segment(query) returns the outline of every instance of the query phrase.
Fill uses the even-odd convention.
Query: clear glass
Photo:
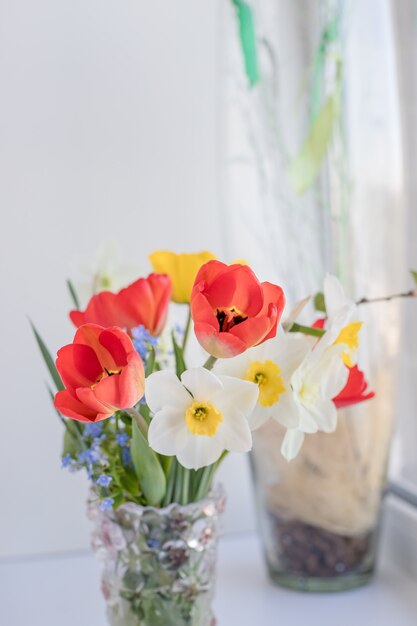
[[[363,585],[370,580],[374,572],[377,550],[381,503],[386,484],[386,469],[390,435],[390,427],[374,433],[372,447],[368,447],[369,440],[366,434],[370,426],[370,417],[366,420],[361,410],[362,406],[349,411],[340,411],[338,430],[331,434],[319,433],[307,436],[299,456],[289,463],[281,456],[280,449],[284,428],[272,420],[254,434],[254,447],[251,457],[265,558],[271,579],[279,585],[305,591],[338,591]]]
[[[165,508],[142,507],[132,503],[123,504],[115,511],[101,511],[93,498],[89,504],[89,516],[94,524],[92,544],[94,550],[103,563],[102,590],[106,602],[108,620],[111,626],[214,626],[215,622],[211,607],[214,587],[217,542],[219,534],[219,516],[223,511],[225,503],[224,490],[218,486],[207,498],[196,503],[185,505],[172,504]]]

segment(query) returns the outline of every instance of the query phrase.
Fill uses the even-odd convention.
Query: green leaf
[[[335,123],[339,113],[339,90],[337,89],[326,101],[311,126],[307,137],[298,154],[293,161],[290,167],[289,176],[291,185],[295,193],[300,194],[304,193],[315,181],[319,173],[331,139]]]
[[[29,320],[37,342],[39,348],[41,352],[42,356],[57,390],[63,390],[64,386],[57,370],[54,362],[49,351],[44,342],[40,336],[31,320]]]
[[[79,439],[77,434],[72,432],[68,424],[66,424],[63,441],[63,446],[62,457],[69,453],[72,458],[76,458],[80,450]]]
[[[150,346],[149,352],[146,364],[145,376],[147,377],[151,374],[152,374],[155,368],[155,364],[156,356],[155,350],[153,346]]]
[[[252,9],[247,3],[242,0],[232,0],[236,10],[239,27],[240,42],[242,51],[246,75],[250,84],[251,88],[259,82],[260,77],[257,54],[257,48],[255,28]]]
[[[135,420],[132,420],[132,432],[131,455],[136,474],[142,491],[147,501],[148,505],[153,506],[159,505],[164,497],[166,488],[166,482],[165,475],[155,452],[151,449],[147,440],[136,424]]]
[[[69,278],[68,280],[67,278],[67,286],[72,300],[77,310],[81,309],[80,308],[80,305],[76,292],[72,283]]]
[[[180,347],[176,341],[174,334],[173,332],[172,335],[172,340],[174,351],[176,362],[176,372],[178,377],[180,377],[182,373],[186,370],[186,365],[182,349]]]
[[[316,311],[318,311],[326,313],[326,309],[325,302],[324,293],[322,292],[318,292],[314,297],[314,307]]]
[[[417,287],[417,271],[415,270],[410,270],[410,273],[414,281]]]

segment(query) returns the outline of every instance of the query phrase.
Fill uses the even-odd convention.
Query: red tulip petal
[[[196,322],[194,326],[194,331],[199,342],[208,353],[218,358],[229,358],[240,354],[246,350],[247,346],[241,339],[230,333],[219,333],[212,325],[198,322]]]
[[[103,402],[98,391],[99,388],[107,381],[118,377],[118,375],[114,375],[102,379],[93,389],[89,387],[81,387],[75,390],[76,395],[80,402],[90,410],[99,413],[107,413],[111,415],[117,410],[117,406],[110,402]]]
[[[65,386],[71,391],[78,387],[86,386],[90,386],[96,382],[103,370],[94,350],[88,345],[74,344],[69,344],[58,351],[56,366]]]
[[[363,372],[356,366],[349,368],[349,376],[346,385],[338,395],[333,400],[333,401],[337,408],[340,408],[359,403],[374,397],[375,393],[371,391],[366,393],[368,386]]]
[[[254,273],[248,266],[236,265],[231,265],[218,275],[212,283],[206,285],[203,292],[213,309],[224,307],[234,307],[247,316],[254,316],[261,310],[264,302],[264,298],[262,288]]]
[[[84,312],[82,312],[78,310],[74,310],[69,313],[69,316],[72,322],[77,328],[86,322],[85,316]]]
[[[139,400],[143,395],[144,387],[143,366],[141,367],[138,362],[133,362],[124,368],[121,374],[104,378],[100,382],[94,389],[94,393],[98,401],[104,405],[112,406],[118,409],[123,409],[132,408]]]
[[[112,354],[101,342],[101,334],[107,330],[103,327],[95,324],[85,324],[77,330],[74,339],[74,344],[82,344],[90,346],[94,350],[101,365],[101,373],[105,368],[109,371],[113,371],[118,369],[118,365]],[[117,338],[126,333],[117,327],[107,329],[109,332],[114,333]]]
[[[134,350],[132,342],[127,334],[116,328],[109,329],[104,329],[99,336],[99,342],[111,355],[114,361],[117,365],[117,369],[126,365],[127,363],[127,353],[131,352]]]
[[[197,290],[195,290],[193,295],[191,299],[191,313],[193,320],[197,320],[202,323],[206,323],[212,325],[215,330],[219,330],[219,324],[213,308],[212,308],[207,299],[204,295]]]
[[[277,317],[277,323],[280,319],[285,306],[285,296],[282,288],[277,285],[267,282],[261,283],[264,296],[264,305],[262,309],[259,314],[262,315],[269,315],[270,307],[271,303],[276,305]]]
[[[80,311],[70,311],[70,317],[73,323],[78,327],[86,323],[92,323],[107,327],[117,326],[130,332],[133,327],[143,324],[152,334],[159,334],[162,330],[165,322],[171,294],[171,282],[168,276],[155,274],[151,274],[148,278],[139,279],[116,294],[106,291],[94,295],[90,300],[84,312]]]
[[[171,279],[167,275],[151,274],[148,278],[153,294],[156,306],[154,323],[153,325],[152,334],[159,335],[162,331],[166,323],[169,303],[171,299],[172,287]]]
[[[249,318],[243,322],[233,327],[229,332],[231,334],[239,338],[245,345],[245,349],[249,348],[262,342],[270,331],[271,329],[271,320],[266,316],[264,317],[259,317]]]
[[[201,266],[198,272],[195,280],[194,285],[195,286],[200,283],[206,283],[211,282],[219,275],[225,271],[229,266],[217,260],[211,260]]]
[[[68,417],[79,421],[86,422],[96,421],[110,416],[108,414],[98,413],[85,406],[84,404],[75,398],[65,390],[57,392],[54,399],[54,406],[60,413]]]

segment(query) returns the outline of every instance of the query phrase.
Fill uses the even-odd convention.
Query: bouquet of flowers
[[[178,505],[185,506],[204,501],[210,491],[216,470],[229,451],[248,452],[252,445],[252,432],[272,417],[287,429],[281,452],[288,461],[297,456],[306,434],[336,430],[338,408],[373,397],[356,362],[360,327],[356,305],[347,299],[335,276],[326,276],[323,294],[317,294],[314,303],[321,316],[311,327],[297,322],[310,297],[297,304],[284,323],[280,322],[286,300],[281,286],[259,281],[250,267],[242,263],[227,265],[215,259],[211,253],[181,254],[159,251],[149,256],[155,272],[114,293],[104,290],[93,294],[84,310],[80,310],[75,288],[68,283],[76,308],[68,315],[77,329],[72,343],[59,349],[55,364],[37,330],[33,330],[57,391],[50,394],[65,429],[62,465],[72,471],[85,468],[91,483],[90,512],[102,525],[95,544],[119,555],[128,542],[132,543],[133,507],[175,508],[169,522],[152,535],[153,524],[148,521],[145,557],[132,575],[132,560],[139,552],[135,547],[125,559],[124,570],[116,575],[122,580],[123,596],[140,623],[156,623],[155,612],[164,616],[163,603],[144,610],[144,589],[166,589],[178,593],[179,576],[154,575],[162,561],[177,571],[187,562],[181,578],[181,616],[192,614],[196,589],[201,589],[201,575],[196,583],[196,561],[190,558],[190,549],[201,550],[208,536],[193,543],[189,532],[184,550],[165,548],[174,527],[180,541],[184,527],[178,524]],[[198,367],[186,367],[186,349],[191,329],[205,353]],[[171,300],[187,309],[185,328],[165,329]],[[115,568],[104,582],[105,595],[109,596]],[[148,560],[153,548],[159,556],[150,568]],[[169,607],[170,623],[174,623],[173,604]],[[202,516],[193,509],[193,524]],[[124,613],[119,606],[114,615]]]

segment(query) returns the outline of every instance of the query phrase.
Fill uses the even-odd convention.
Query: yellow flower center
[[[282,376],[280,374],[280,370],[276,363],[270,360],[263,361],[265,362],[255,361],[251,362],[248,370],[245,376],[246,380],[256,383],[259,388],[259,395],[258,400],[261,406],[266,407],[271,406],[278,402],[280,395],[284,393],[286,389],[284,383]]]
[[[211,404],[206,402],[202,402],[194,401],[188,408],[185,414],[186,425],[192,434],[211,437],[215,435],[221,422],[223,421],[223,414]]]
[[[352,358],[358,349],[359,345],[359,332],[362,326],[363,322],[351,322],[342,329],[340,333],[335,342],[335,344],[344,344],[348,347],[348,351],[341,354],[344,364],[348,367],[352,367],[354,363],[353,362]]]

